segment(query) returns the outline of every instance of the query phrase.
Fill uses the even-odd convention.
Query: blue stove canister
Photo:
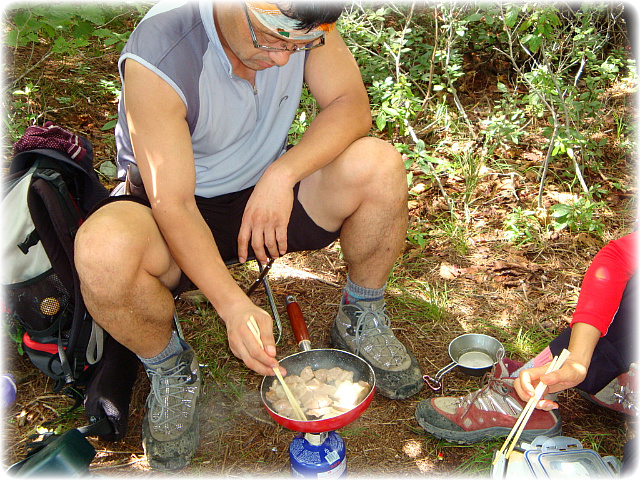
[[[347,468],[345,442],[335,431],[316,434],[308,433],[298,433],[291,443],[289,449],[291,469],[292,476],[297,477],[331,479],[345,477]]]

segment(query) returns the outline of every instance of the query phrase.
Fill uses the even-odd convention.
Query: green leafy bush
[[[6,12],[9,18],[10,27],[5,36],[5,44],[14,48],[31,44],[44,44],[50,46],[52,53],[63,55],[74,54],[79,50],[88,46],[94,37],[100,40],[103,45],[120,51],[131,33],[128,31],[119,33],[110,28],[124,12],[123,7],[94,4],[83,5],[63,2],[58,4],[44,3],[17,5]]]

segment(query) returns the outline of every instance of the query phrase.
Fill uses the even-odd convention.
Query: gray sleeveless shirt
[[[163,0],[153,7],[134,30],[121,55],[119,62],[120,75],[124,81],[124,64],[127,59],[134,59],[164,79],[177,93],[185,104],[195,161],[197,196],[212,197],[241,190],[255,185],[267,167],[283,153],[286,146],[288,133],[299,104],[303,82],[305,53],[292,54],[286,66],[270,68],[256,73],[255,90],[248,81],[233,74],[231,65],[221,45],[213,19],[212,0],[188,1]],[[126,104],[121,96],[118,121],[115,132],[117,149],[118,177],[124,179],[127,164],[135,163],[126,118]]]

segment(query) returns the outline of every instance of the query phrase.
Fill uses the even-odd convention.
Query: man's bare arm
[[[142,65],[132,60],[127,60],[125,67],[124,94],[128,122],[134,153],[151,205],[154,217],[175,261],[210,301],[227,326],[230,346],[234,354],[243,360],[247,366],[264,375],[269,374],[275,363],[275,344],[271,331],[271,320],[268,314],[254,305],[231,276],[220,255],[211,232],[196,206],[195,197],[195,168],[190,136],[186,118],[186,107],[176,92],[161,78]],[[258,346],[245,324],[251,314],[255,317],[264,333],[263,342],[267,353]]]

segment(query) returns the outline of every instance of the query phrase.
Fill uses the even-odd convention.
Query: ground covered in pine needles
[[[490,334],[503,342],[510,357],[524,362],[569,324],[583,275],[594,254],[607,242],[631,231],[636,210],[635,155],[618,147],[620,138],[603,131],[610,143],[598,170],[585,170],[586,182],[603,184],[608,190],[596,215],[602,226],[602,234],[543,228],[536,237],[519,243],[507,240],[504,229],[506,216],[516,209],[535,209],[539,184],[535,174],[543,155],[533,134],[518,146],[498,152],[502,169],[487,161],[479,171],[473,187],[456,171],[438,177],[447,196],[460,199],[462,191],[472,196],[474,202],[457,202],[451,215],[445,198],[435,179],[414,165],[411,187],[409,230],[412,234],[390,280],[387,295],[388,308],[395,333],[415,354],[424,373],[432,375],[450,362],[447,347],[460,334],[474,332]],[[229,351],[221,322],[209,304],[196,292],[188,292],[177,304],[185,336],[199,354],[205,386],[200,445],[192,465],[174,475],[267,476],[289,475],[288,447],[295,434],[271,420],[261,403],[258,387],[263,378],[247,370]],[[488,474],[491,455],[502,444],[501,440],[465,447],[436,439],[419,428],[414,416],[417,403],[437,395],[463,395],[482,386],[484,380],[453,371],[446,375],[442,392],[433,392],[426,384],[418,395],[400,402],[376,395],[370,407],[354,422],[339,430],[347,445],[348,470],[351,476],[459,476]],[[269,280],[284,324],[279,349],[280,359],[297,351],[283,304],[287,295],[295,295],[308,322],[313,348],[329,347],[329,331],[347,274],[338,243],[318,252],[290,254],[276,261]],[[48,85],[59,95],[47,98],[46,119],[88,137],[94,144],[97,168],[115,158],[112,132],[100,129],[115,113],[116,97],[98,98],[90,96],[71,106],[59,103],[69,90],[105,80],[116,81],[116,55],[109,55],[96,59],[81,59],[86,71],[80,77],[75,62],[57,63],[53,59],[38,66]],[[51,384],[4,338],[4,366],[18,381],[17,400],[3,413],[4,436],[3,465],[8,466],[24,457],[27,439],[45,422],[63,414],[71,404],[66,397],[51,393]],[[576,438],[603,455],[621,457],[624,441],[633,436],[634,421],[591,404],[571,390],[560,395],[559,403],[565,434]],[[90,468],[93,474],[115,476],[154,476],[160,474],[149,469],[141,447],[141,425],[149,384],[141,370],[130,405],[129,431],[124,441],[106,442],[91,438],[98,453]],[[543,207],[572,200],[573,194],[560,179],[571,164],[554,163],[542,199]],[[617,100],[619,116],[636,118],[631,86],[621,84],[616,92],[607,93]],[[254,265],[231,269],[241,285],[247,289],[258,272]],[[12,53],[8,79],[13,79],[31,52],[24,48]],[[52,426],[61,430],[87,422],[81,408]],[[447,152],[474,151],[474,144],[450,139]],[[465,105],[473,105],[475,96],[488,94],[467,85]],[[263,288],[258,288],[252,297],[257,304],[267,306]],[[103,177],[110,188],[114,181]],[[553,221],[545,216],[543,226]]]

